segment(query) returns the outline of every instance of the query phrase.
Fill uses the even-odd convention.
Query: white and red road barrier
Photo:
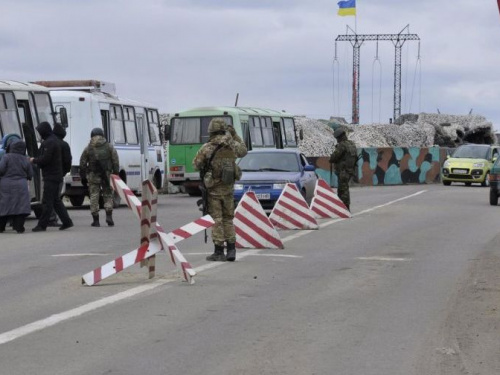
[[[171,261],[181,270],[185,280],[192,284],[196,273],[174,244],[214,225],[213,219],[207,215],[170,233],[166,233],[156,219],[157,205],[157,192],[154,186],[148,181],[143,182],[143,190],[144,198],[142,204],[123,181],[117,175],[111,175],[111,184],[113,188],[128,205],[140,221],[141,229],[141,246],[137,249],[86,274],[82,278],[82,282],[90,286],[139,262],[144,261],[162,250],[169,251]],[[154,274],[154,261],[148,263],[150,275]],[[158,242],[152,242],[157,238]]]
[[[277,248],[282,249],[285,247],[278,233],[267,216],[256,196],[254,192],[250,191],[244,194],[235,211],[234,222],[236,237],[236,248],[271,249]]]
[[[318,223],[307,203],[295,184],[291,183],[287,183],[275,205],[269,217],[272,224],[279,229],[318,229]]]
[[[313,199],[312,199],[310,208],[314,213],[316,218],[350,218],[352,214],[334,191],[324,179],[318,179],[315,189]]]

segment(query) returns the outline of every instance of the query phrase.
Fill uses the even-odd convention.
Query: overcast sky
[[[239,92],[239,105],[270,108],[315,118],[328,118],[333,115],[351,119],[352,46],[345,41],[337,45],[337,63],[334,63],[335,37],[345,33],[347,24],[361,34],[397,34],[409,23],[409,32],[419,35],[421,60],[417,60],[418,42],[407,42],[402,49],[402,113],[437,112],[455,114],[483,114],[500,131],[500,16],[496,0],[357,0],[357,17],[337,17],[337,0],[13,0],[12,0],[0,0],[0,78],[24,81],[70,79],[96,79],[115,83],[120,96],[153,103],[165,114],[200,106],[233,105]],[[387,122],[393,113],[394,46],[390,42],[379,42],[379,60],[375,60],[376,42],[368,42],[361,47],[361,74],[360,123]]]

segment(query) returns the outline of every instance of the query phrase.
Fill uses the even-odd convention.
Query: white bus
[[[165,173],[164,153],[160,136],[160,121],[158,109],[149,104],[121,98],[116,96],[114,84],[100,81],[92,80],[88,81],[45,81],[35,82],[48,88],[56,111],[64,109],[67,114],[68,120],[67,134],[65,140],[70,145],[73,158],[73,164],[70,174],[65,177],[65,195],[69,197],[72,206],[81,206],[88,191],[81,183],[79,173],[79,160],[84,149],[89,143],[91,130],[97,127],[102,128],[106,138],[116,149],[119,157],[120,165],[119,175],[136,194],[141,194],[142,179],[150,179],[159,190],[162,186]],[[119,195],[115,194],[115,207],[120,203]]]
[[[31,157],[36,157],[39,152],[39,144],[41,140],[38,133],[34,130],[42,122],[48,122],[52,127],[55,122],[56,116],[48,88],[36,84],[7,80],[0,80],[0,140],[9,135],[16,134],[26,141],[27,149],[27,154]],[[34,167],[34,177],[30,184],[31,203],[37,217],[41,214],[41,190],[42,189],[41,178],[38,168]],[[64,112],[59,114],[63,126],[66,126],[66,116]]]

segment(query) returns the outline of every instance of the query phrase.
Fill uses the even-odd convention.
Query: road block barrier
[[[168,251],[172,262],[181,270],[184,277],[188,283],[193,284],[196,273],[176,246],[176,243],[212,226],[214,222],[209,214],[167,234],[156,220],[157,204],[157,190],[149,180],[143,182],[143,192],[145,196],[142,204],[123,181],[117,175],[112,175],[110,183],[113,188],[127,204],[134,214],[140,219],[141,231],[141,247],[82,276],[82,283],[90,286],[139,262],[143,262],[162,250]],[[147,264],[149,268],[149,276],[154,275],[154,261]]]
[[[291,183],[287,183],[275,205],[269,217],[272,224],[279,229],[318,229],[319,227],[313,213],[310,209],[307,203],[295,184]]]
[[[276,248],[283,249],[284,247],[279,234],[270,221],[256,196],[254,192],[250,191],[244,194],[235,211],[234,222],[236,237],[236,248],[269,249]]]
[[[314,196],[311,202],[310,208],[313,212],[316,218],[350,218],[352,214],[334,191],[324,179],[318,179],[315,187]]]

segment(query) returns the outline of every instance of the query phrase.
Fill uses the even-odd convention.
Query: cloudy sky
[[[316,118],[328,118],[333,115],[351,119],[352,46],[346,42],[338,42],[335,61],[335,37],[345,33],[348,25],[360,34],[396,34],[405,28],[420,37],[420,61],[418,57],[419,43],[407,42],[402,49],[402,113],[437,112],[455,114],[482,114],[500,131],[500,15],[496,0],[357,0],[357,17],[337,17],[337,2],[332,0],[14,0],[0,0],[0,78],[24,81],[70,79],[97,79],[116,83],[118,95],[155,104],[161,112],[172,113],[198,106],[233,105],[239,92],[239,105],[271,108]],[[394,47],[390,42],[379,42],[376,60],[377,43],[369,42],[361,46],[360,123],[387,122],[393,111]]]

